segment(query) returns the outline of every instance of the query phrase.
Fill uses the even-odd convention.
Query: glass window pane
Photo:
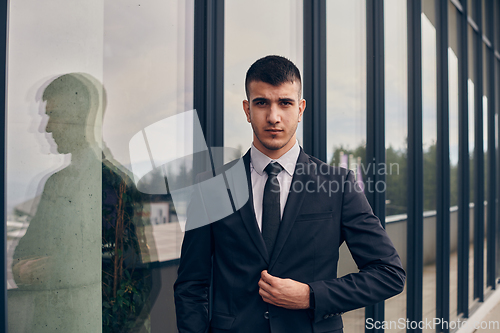
[[[468,12],[468,16],[474,20],[475,22],[476,18],[476,9],[475,2],[478,0],[466,0],[467,2],[467,6],[468,6],[467,10]]]
[[[251,126],[247,123],[241,102],[246,98],[244,83],[246,72],[253,62],[267,55],[280,55],[292,60],[302,73],[303,37],[303,20],[302,1],[296,0],[279,0],[270,2],[263,0],[247,1],[239,0],[225,2],[224,99],[224,146],[239,149],[243,154],[250,148],[253,136]],[[245,16],[254,18],[251,28],[241,22],[242,12]],[[302,146],[302,122],[297,129],[297,138]],[[311,111],[306,107],[305,112]]]
[[[385,104],[386,162],[388,171],[386,177],[387,186],[386,195],[386,229],[400,256],[405,270],[407,266],[406,249],[407,193],[407,106],[407,13],[406,2],[397,0],[384,0],[385,60]],[[385,304],[385,320],[397,322],[401,318],[406,318],[406,289],[400,294],[387,300]],[[386,332],[401,332],[395,327],[386,330]]]
[[[165,140],[169,133],[156,134],[149,131],[168,117],[192,110],[193,24],[194,2],[177,0],[155,1],[140,4],[127,0],[116,2],[91,0],[79,3],[54,0],[42,3],[32,0],[10,6],[8,69],[9,73],[7,170],[8,238],[8,292],[9,332],[128,332],[134,330],[148,333],[159,321],[163,330],[175,330],[171,286],[152,281],[167,268],[153,268],[178,257],[182,234],[171,197],[167,190],[161,165],[183,152],[192,141],[192,131],[178,132],[178,136]],[[148,182],[155,173],[159,175],[164,188],[154,193],[147,192]],[[149,140],[150,155],[144,146],[133,146],[134,138]],[[160,303],[165,313],[155,319],[152,314]],[[154,302],[160,292],[167,301]]]
[[[366,12],[366,3],[362,0],[349,1],[337,0],[327,1],[327,161],[333,165],[355,168],[355,165],[363,165],[366,157]],[[364,309],[360,309],[343,314],[344,328],[345,333],[364,332]],[[345,245],[341,246],[341,255],[339,263],[339,277],[351,272],[358,271]]]
[[[424,165],[424,181],[423,185],[424,195],[424,249],[430,249],[435,248],[436,244],[435,232],[436,228],[436,164],[437,158],[436,151],[437,129],[437,104],[436,57],[436,29],[432,22],[434,21],[434,1],[423,1],[422,26],[422,96],[423,118],[423,143]],[[423,294],[423,316],[424,320],[431,320],[435,317],[436,311],[436,264],[435,251],[424,251]],[[424,328],[423,332],[432,332],[428,328]]]
[[[490,38],[487,28],[488,19],[486,13],[486,0],[481,0],[481,10],[482,18],[481,16],[482,25],[482,29],[483,35],[488,36],[486,37]]]
[[[450,1],[448,6],[449,20],[449,41],[450,47],[448,48],[449,92],[449,131],[450,153],[450,284],[450,320],[455,321],[458,316],[457,312],[458,282],[458,259],[457,255],[458,239],[458,171],[459,149],[459,113],[458,109],[459,101],[459,83],[458,79],[459,75],[458,50],[458,21],[461,15],[456,8]]]
[[[105,2],[104,31],[104,83],[107,94],[107,105],[103,123],[103,140],[105,144],[103,158],[103,243],[112,245],[103,249],[102,279],[103,283],[103,332],[162,331],[176,331],[172,284],[160,281],[168,276],[175,276],[175,267],[167,263],[179,259],[183,233],[178,220],[183,218],[183,206],[169,190],[173,188],[192,175],[192,164],[186,163],[182,172],[172,175],[170,162],[193,153],[193,119],[184,118],[193,108],[193,68],[194,0],[157,0],[139,3],[129,0]],[[123,219],[112,205],[120,207],[120,201],[123,208]],[[120,269],[119,260],[124,262],[123,273]],[[124,228],[121,239],[115,236]],[[121,292],[126,299],[119,304]],[[123,292],[135,289],[137,294]],[[126,180],[127,186],[122,185]]]
[[[468,27],[468,70],[469,74],[468,85],[468,90],[469,138],[470,177],[470,204],[471,208],[470,213],[470,239],[471,241],[469,257],[469,307],[473,306],[474,296],[473,282],[474,280],[474,250],[473,246],[474,232],[474,188],[475,184],[474,171],[475,127],[475,120],[474,116],[475,112],[475,88],[474,81],[475,83],[474,66],[476,62],[474,48],[473,49],[475,34],[470,24]]]
[[[101,323],[101,153],[103,54],[102,38],[104,9],[100,1],[90,1],[78,4],[56,1],[47,2],[27,1],[9,7],[8,73],[7,138],[8,276],[9,332],[100,331]]]
[[[487,279],[486,281],[487,271],[487,225],[488,215],[487,217],[488,210],[487,206],[488,196],[488,189],[490,185],[488,169],[488,102],[489,98],[488,93],[488,86],[489,74],[487,60],[487,53],[489,50],[483,42],[482,44],[483,66],[482,70],[483,76],[483,140],[484,162],[483,171],[484,169],[484,202],[485,200],[484,213],[485,224],[484,226],[485,230],[484,247],[484,264],[483,271],[484,269],[483,289],[486,294],[487,288]]]

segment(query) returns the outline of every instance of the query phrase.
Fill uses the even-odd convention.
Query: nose
[[[272,103],[270,106],[270,107],[268,115],[268,122],[272,124],[275,124],[281,121],[280,120],[279,108],[276,104]]]

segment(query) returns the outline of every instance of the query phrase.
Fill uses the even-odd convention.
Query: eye
[[[291,102],[287,101],[282,101],[282,103],[281,104],[285,106],[290,106],[293,104]]]
[[[260,106],[266,105],[266,102],[264,101],[257,101],[256,100],[255,105]]]

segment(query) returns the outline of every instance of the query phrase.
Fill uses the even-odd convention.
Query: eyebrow
[[[252,100],[252,103],[261,102],[267,102],[270,100],[262,97],[257,97]],[[292,98],[284,97],[283,98],[279,98],[279,102],[289,102],[293,103],[296,101]]]
[[[296,101],[292,98],[280,98],[279,101],[282,102],[289,102],[293,103]]]
[[[268,102],[269,100],[265,98],[261,97],[256,97],[258,98],[254,98],[252,101],[252,103],[259,102]]]

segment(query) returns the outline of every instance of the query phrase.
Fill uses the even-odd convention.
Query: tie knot
[[[283,167],[277,162],[271,162],[266,166],[265,170],[268,175],[272,175],[277,176],[283,169]]]

